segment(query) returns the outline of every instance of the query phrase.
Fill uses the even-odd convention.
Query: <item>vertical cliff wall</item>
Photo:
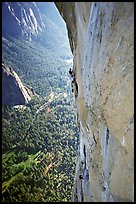
[[[112,202],[133,201],[134,193],[134,188],[133,184],[134,178],[134,94],[134,66],[133,61],[134,53],[133,49],[134,41],[134,3],[132,2],[61,2],[55,3],[67,25],[70,43],[74,58],[73,70],[78,88],[78,94],[75,99],[77,110],[77,117],[80,130],[80,143],[76,171],[74,188],[72,197],[72,201],[77,201],[104,202],[108,201]]]

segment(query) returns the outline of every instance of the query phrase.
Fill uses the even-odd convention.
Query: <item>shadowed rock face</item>
[[[31,40],[32,35],[33,36],[36,36],[42,29],[44,26],[42,19],[42,18],[36,4],[33,2],[2,2],[2,36],[5,37],[9,36],[10,35],[16,37],[22,37],[27,40]]]
[[[78,86],[78,95],[75,100],[77,108],[78,120],[80,128],[80,138],[79,153],[76,171],[74,188],[72,201],[103,202],[130,202],[134,201],[134,61],[134,53],[133,49],[134,45],[134,6],[133,2],[98,2],[94,3],[88,2],[68,2],[64,3],[58,2],[56,4],[62,16],[66,22],[68,30],[69,39],[74,58],[73,68]]]
[[[2,64],[2,104],[5,105],[22,105],[28,102],[31,98],[33,94],[31,90],[30,90],[25,86],[24,86],[16,72],[14,72],[12,68],[10,68],[3,63]]]

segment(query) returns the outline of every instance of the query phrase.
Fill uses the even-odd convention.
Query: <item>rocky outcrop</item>
[[[134,53],[133,49],[134,41],[134,2],[62,2],[56,3],[56,4],[62,16],[66,22],[68,30],[69,39],[74,58],[73,72],[75,73],[76,82],[78,86],[78,94],[75,99],[77,110],[78,123],[80,128],[80,141],[76,171],[74,188],[72,197],[72,201],[83,202],[130,202],[134,201],[134,63],[133,65]]]
[[[3,63],[2,64],[2,104],[5,105],[13,105],[11,106],[18,105],[22,105],[26,103],[32,99],[30,98],[34,95],[33,91],[28,88],[24,85],[23,84],[20,79],[16,72],[11,68],[7,66]]]
[[[6,37],[11,36],[18,37],[22,37],[23,39],[30,40],[32,36],[36,36],[44,27],[44,24],[38,8],[35,2],[2,2],[2,36]]]

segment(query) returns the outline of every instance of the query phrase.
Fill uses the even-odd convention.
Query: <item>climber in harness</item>
[[[73,79],[75,76],[75,74],[71,68],[70,67],[69,72],[70,75]]]
[[[71,83],[72,91],[75,95],[76,99],[78,95],[78,84],[77,84],[74,71],[70,68],[69,71],[70,76],[71,74],[72,79],[73,79]]]
[[[83,190],[82,181],[84,179],[82,173],[81,175],[80,173],[79,178],[81,181],[81,193],[80,191],[81,195],[81,202],[85,201],[84,200]]]
[[[80,174],[79,177],[80,180],[83,179],[83,175]]]
[[[72,91],[73,92],[74,92],[76,99],[78,95],[78,85],[75,78],[74,78],[71,83]]]
[[[69,72],[69,74],[72,75],[72,69],[70,67]]]

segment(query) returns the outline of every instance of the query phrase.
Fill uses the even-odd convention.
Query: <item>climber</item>
[[[80,174],[79,177],[80,180],[83,179],[83,175]]]
[[[69,73],[73,79],[75,76],[75,74],[71,68],[69,69]]]
[[[72,69],[70,67],[69,72],[69,74],[72,75]]]
[[[81,161],[82,166],[85,162],[83,161]]]
[[[74,78],[71,83],[72,91],[73,92],[74,92],[76,99],[78,95],[78,85],[75,78]]]

